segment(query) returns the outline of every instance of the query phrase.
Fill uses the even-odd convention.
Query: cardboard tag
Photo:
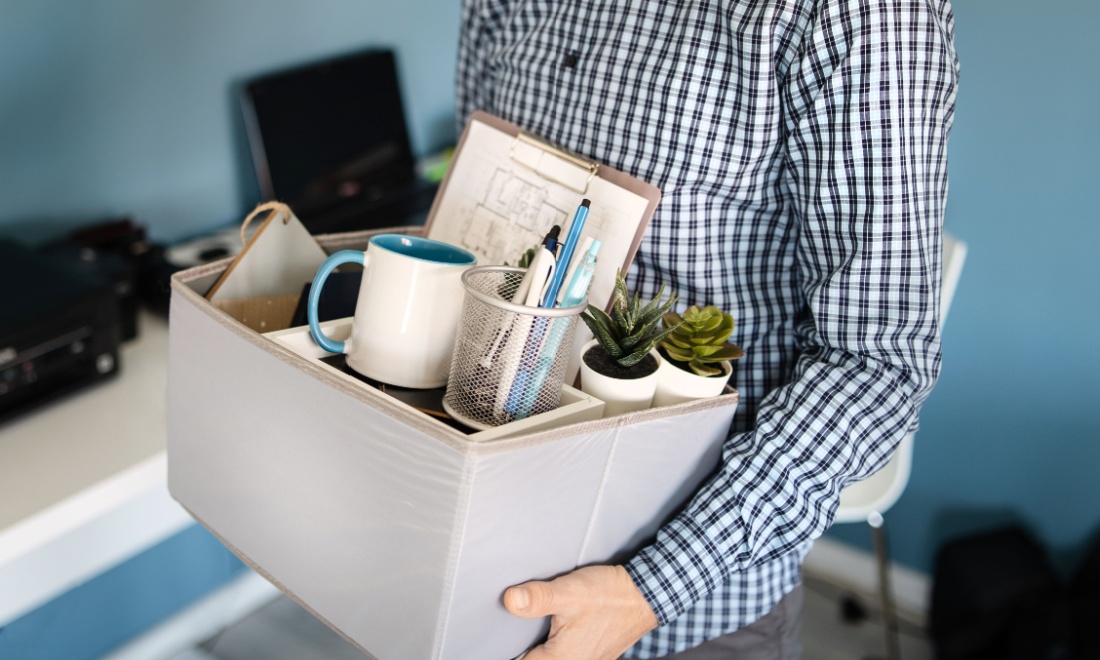
[[[289,325],[304,283],[312,280],[317,270],[327,258],[327,254],[287,206],[277,202],[269,202],[258,206],[243,222],[242,235],[249,222],[263,212],[268,211],[267,217],[232,263],[206,295],[208,300],[253,330],[264,332],[285,328]]]

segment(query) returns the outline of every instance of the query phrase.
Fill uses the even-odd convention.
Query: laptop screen
[[[247,83],[243,90],[242,105],[253,160],[263,198],[287,202],[310,231],[331,230],[323,217],[338,211],[347,216],[349,209],[378,207],[416,182],[415,163],[410,144],[393,52],[373,49],[259,77]]]

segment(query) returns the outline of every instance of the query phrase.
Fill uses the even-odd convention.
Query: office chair
[[[866,522],[871,527],[877,563],[880,597],[882,602],[884,631],[888,660],[898,660],[900,656],[896,614],[889,579],[889,558],[887,549],[883,514],[900,498],[910,477],[913,446],[913,433],[904,437],[890,461],[877,472],[864,480],[848,485],[841,493],[839,506],[834,518],[834,523]],[[960,277],[967,250],[967,244],[945,233],[943,235],[943,254],[940,317],[940,324],[942,328]]]

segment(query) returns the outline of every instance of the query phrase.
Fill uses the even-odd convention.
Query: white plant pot
[[[711,397],[720,395],[728,382],[732,368],[729,361],[721,362],[723,376],[707,377],[683,370],[670,361],[662,358],[657,374],[657,384],[652,403],[652,407],[662,407],[697,399]]]
[[[646,377],[635,379],[620,379],[608,377],[593,370],[584,362],[583,357],[592,347],[598,345],[598,341],[592,340],[583,346],[581,352],[582,359],[580,364],[581,390],[586,393],[605,402],[604,417],[609,417],[620,414],[649,408],[652,402],[660,370],[661,356],[655,351],[650,352],[658,361],[658,369]]]

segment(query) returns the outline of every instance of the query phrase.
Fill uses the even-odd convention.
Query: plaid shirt
[[[475,109],[484,109],[603,163],[657,185],[664,194],[631,270],[632,284],[651,297],[663,280],[680,293],[683,304],[716,304],[738,320],[733,338],[748,354],[734,364],[732,382],[742,397],[720,470],[626,567],[662,623],[627,653],[631,657],[656,657],[689,648],[759,619],[799,582],[802,558],[831,523],[842,487],[883,467],[906,432],[916,428],[918,410],[938,377],[940,358],[938,315],[941,257],[940,231],[947,191],[946,146],[953,111],[958,67],[952,44],[953,18],[948,0],[575,1],[465,0],[458,66],[458,112],[460,123]]]

